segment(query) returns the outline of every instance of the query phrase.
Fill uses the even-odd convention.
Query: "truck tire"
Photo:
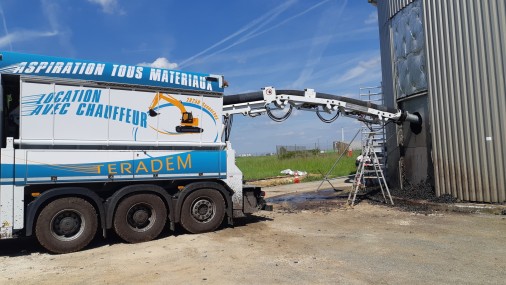
[[[43,208],[38,216],[35,233],[40,244],[49,251],[55,253],[68,253],[78,251],[88,245],[95,236],[97,229],[97,215],[95,209],[90,203],[83,199],[74,197],[62,198],[53,201]]]
[[[225,203],[223,197],[217,190],[211,189],[198,189],[188,195],[184,201],[181,210],[181,223],[184,229],[191,233],[200,233],[214,231],[221,225],[225,214]]]
[[[117,234],[125,241],[131,243],[138,243],[152,240],[159,236],[166,223],[167,217],[167,210],[165,205],[161,198],[152,194],[139,194],[127,197],[120,202],[116,210],[114,217],[114,228]]]

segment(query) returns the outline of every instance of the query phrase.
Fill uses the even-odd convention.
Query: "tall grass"
[[[335,153],[325,153],[323,154],[317,154],[304,157],[296,157],[285,159],[281,159],[276,156],[242,157],[236,158],[236,165],[242,170],[245,180],[255,180],[268,178],[282,175],[280,172],[285,169],[304,171],[310,174],[307,180],[314,180],[321,179],[331,168],[341,154]],[[355,161],[356,157],[359,155],[360,151],[354,151],[352,157],[343,156],[329,175],[332,177],[336,177],[348,175],[356,172]]]

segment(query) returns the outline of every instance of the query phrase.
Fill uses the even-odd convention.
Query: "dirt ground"
[[[466,214],[447,212],[415,212],[363,200],[353,208],[345,207],[346,198],[331,189],[313,193],[320,183],[296,184],[265,188],[274,207],[274,212],[261,212],[253,216],[237,220],[234,227],[225,226],[213,233],[193,235],[180,231],[173,233],[166,230],[157,240],[139,244],[124,244],[117,237],[98,238],[86,249],[80,252],[62,255],[52,255],[45,252],[33,238],[0,241],[0,284],[250,284],[506,284],[506,215]]]

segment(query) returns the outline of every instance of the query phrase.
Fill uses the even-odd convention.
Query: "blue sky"
[[[225,95],[256,91],[268,85],[280,89],[299,89],[312,88],[319,92],[359,98],[359,87],[380,85],[381,76],[378,29],[376,8],[364,0],[334,0],[318,1],[296,0],[277,1],[273,0],[223,0],[219,1],[191,0],[182,1],[94,0],[0,0],[1,27],[0,34],[0,49],[21,52],[126,64],[151,64],[160,67],[224,75],[230,86],[225,90]],[[313,112],[295,112],[288,120],[282,123],[273,122],[266,116],[254,118],[235,116],[231,140],[238,153],[257,153],[274,152],[276,145],[298,145],[328,147],[332,141],[340,140],[343,128],[346,141],[351,139],[361,125],[357,122],[343,117],[330,124],[322,123]]]

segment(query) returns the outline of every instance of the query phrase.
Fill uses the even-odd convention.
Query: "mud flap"
[[[256,212],[260,210],[272,211],[272,205],[267,205],[263,197],[265,196],[265,192],[261,191],[261,187],[251,186],[243,186],[243,214],[247,214]]]

